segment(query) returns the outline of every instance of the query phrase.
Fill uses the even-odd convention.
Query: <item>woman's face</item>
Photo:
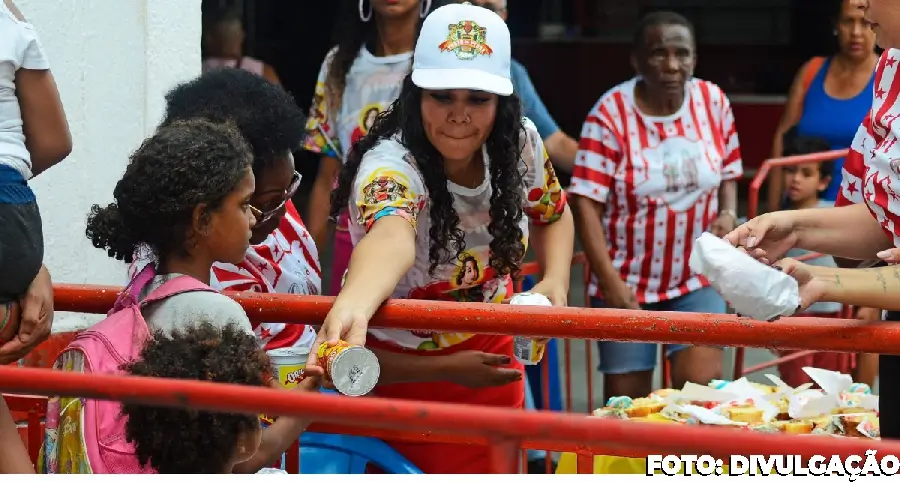
[[[278,226],[286,211],[285,202],[292,193],[291,192],[294,182],[294,158],[289,151],[283,155],[279,156],[269,165],[256,174],[256,188],[250,200],[251,205],[264,214],[275,212],[269,219],[262,220],[253,227],[252,233],[251,244],[255,245],[264,241]]]
[[[478,274],[477,270],[477,266],[475,262],[470,260],[465,263],[464,271],[462,280],[464,285],[471,285],[477,280]]]
[[[865,19],[865,12],[859,7],[858,0],[844,0],[842,10],[837,22],[836,29],[840,54],[853,58],[865,58],[873,53],[875,45],[875,34]]]
[[[425,133],[429,141],[438,151],[446,163],[469,162],[473,156],[485,143],[493,128],[497,111],[498,99],[497,95],[480,91],[460,90],[424,90],[422,94],[421,109]]]
[[[255,224],[255,218],[250,207],[250,200],[254,192],[255,180],[252,170],[248,168],[244,177],[224,199],[218,209],[212,210],[202,206],[195,209],[194,224],[197,242],[196,249],[205,251],[207,257],[211,258],[213,262],[223,262],[237,264],[243,260],[252,235],[252,229]]]
[[[365,127],[367,130],[371,129],[374,124],[376,118],[378,114],[378,110],[374,109],[370,109],[367,113],[365,121]]]
[[[378,18],[390,19],[401,18],[410,15],[413,11],[418,12],[419,4],[419,0],[371,0],[372,10]]]
[[[685,83],[693,74],[696,60],[695,43],[690,29],[681,25],[659,25],[648,27],[644,34],[644,42],[635,54],[632,61],[636,70],[643,77],[645,85],[652,92],[671,95],[683,95]]]
[[[875,34],[877,45],[885,49],[894,48],[900,48],[900,13],[900,3],[895,0],[849,0],[855,5],[864,9],[866,18]]]

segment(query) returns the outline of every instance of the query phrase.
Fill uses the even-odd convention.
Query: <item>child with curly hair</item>
[[[149,251],[152,257],[153,279],[137,296],[141,301],[172,278],[189,276],[207,285],[211,283],[211,269],[214,263],[242,263],[252,236],[259,210],[250,204],[255,188],[252,151],[245,139],[233,125],[194,119],[165,124],[134,153],[123,177],[114,188],[114,202],[105,207],[94,205],[87,221],[86,234],[96,248],[105,249],[111,257],[131,263],[139,246]],[[151,331],[160,330],[167,333],[187,328],[196,320],[208,320],[219,328],[231,327],[254,337],[254,331],[243,308],[233,300],[215,291],[191,291],[172,296],[146,306],[141,312]],[[293,417],[283,417],[263,435],[260,449],[234,470],[243,473],[253,473],[275,462],[309,422]],[[295,389],[306,391],[316,390],[321,368],[314,367],[306,372],[311,376]]]
[[[252,458],[260,446],[262,432],[258,417],[252,415],[209,412],[200,410],[125,404],[122,411],[127,416],[126,437],[135,447],[137,456],[142,466],[150,466],[160,474],[231,474],[236,466]],[[270,364],[268,356],[259,348],[255,337],[234,325],[219,326],[207,318],[193,325],[167,333],[157,330],[142,350],[140,358],[122,367],[128,374],[139,376],[206,381],[258,387],[266,387]]]

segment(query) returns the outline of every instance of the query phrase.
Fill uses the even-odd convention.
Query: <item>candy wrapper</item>
[[[780,271],[760,263],[742,251],[710,233],[703,233],[695,242],[689,261],[690,268],[708,279],[713,288],[741,315],[764,321],[772,320],[782,316],[790,316],[796,311],[800,304],[799,288],[796,280]]]
[[[822,390],[807,390],[794,392],[789,398],[789,407],[788,412],[791,417],[797,419],[808,419],[830,414],[842,408],[857,408],[874,411],[878,411],[878,397],[869,393],[859,384],[855,384],[849,375],[838,372],[811,367],[803,367],[804,371]]]

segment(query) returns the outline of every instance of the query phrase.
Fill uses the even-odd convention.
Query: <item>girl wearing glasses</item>
[[[218,262],[213,265],[210,285],[221,291],[244,291],[316,295],[321,293],[321,271],[317,248],[291,200],[300,185],[300,175],[295,171],[292,150],[300,146],[305,136],[305,117],[290,95],[281,88],[254,74],[238,69],[221,69],[207,72],[195,79],[176,87],[166,96],[167,106],[164,124],[199,117],[234,124],[250,145],[253,152],[254,193],[249,201],[249,208],[255,218],[250,244],[242,261],[235,263]],[[277,323],[251,323],[261,346],[267,350],[289,347],[304,347],[310,345],[316,336],[313,330],[305,325]]]

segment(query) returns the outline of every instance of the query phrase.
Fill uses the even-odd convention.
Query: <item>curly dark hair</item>
[[[137,457],[142,466],[149,465],[160,474],[222,473],[233,458],[241,435],[260,429],[258,416],[242,414],[230,414],[188,409],[147,406],[125,403],[121,411],[127,418],[125,430],[127,441],[134,444]],[[271,371],[270,359],[258,346],[255,338],[232,324],[222,328],[214,326],[205,320],[198,324],[168,335],[161,331],[156,331],[144,347],[138,359],[122,366],[124,372],[138,376],[207,381],[261,387],[266,385],[266,374]]]
[[[242,69],[224,68],[209,71],[190,81],[180,84],[166,94],[167,106],[163,125],[194,118],[203,118],[216,122],[232,122],[251,146],[253,153],[253,171],[257,173],[271,165],[274,159],[300,147],[306,135],[305,115],[288,92],[262,77]]]
[[[423,178],[429,197],[431,226],[429,231],[430,241],[429,255],[430,265],[429,271],[432,276],[438,266],[454,261],[460,261],[466,245],[458,214],[453,205],[453,198],[448,189],[443,160],[436,148],[427,140],[421,112],[422,89],[414,84],[409,74],[404,80],[400,95],[387,111],[379,115],[370,131],[352,147],[339,177],[339,185],[332,194],[331,215],[336,217],[340,210],[348,204],[351,189],[364,154],[381,141],[399,133],[404,146],[411,153]],[[520,100],[514,95],[506,97],[500,95],[494,125],[486,141],[486,147],[490,162],[490,181],[492,189],[489,212],[491,219],[488,230],[493,239],[490,244],[490,266],[500,275],[517,274],[526,249],[522,241],[523,233],[519,225],[522,218],[522,191],[523,179],[519,167],[524,165],[520,140],[524,134]]]
[[[233,126],[198,119],[175,122],[162,127],[133,153],[122,179],[117,183],[113,193],[115,201],[105,207],[94,204],[87,219],[86,235],[95,247],[106,250],[109,256],[131,264],[137,246],[146,245],[158,261],[162,261],[171,254],[184,252],[191,241],[189,231],[195,207],[202,203],[212,212],[247,174],[252,162],[251,152],[245,140]]]

